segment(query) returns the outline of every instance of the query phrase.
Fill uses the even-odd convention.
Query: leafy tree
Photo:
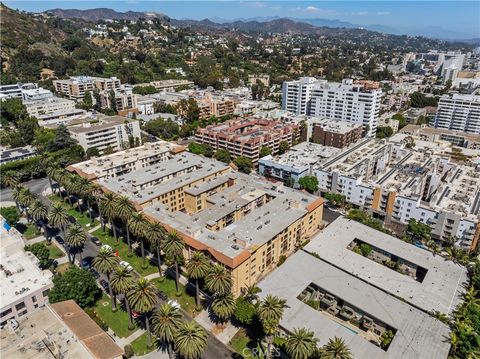
[[[279,148],[278,152],[280,155],[283,154],[288,150],[290,146],[288,142],[286,141],[281,141],[279,144]]]
[[[54,286],[49,293],[49,302],[54,303],[72,299],[82,308],[87,308],[93,306],[101,296],[101,291],[97,285],[94,277],[87,271],[74,266],[72,266],[66,273],[55,276],[53,280]]]
[[[372,252],[372,249],[370,245],[365,243],[361,243],[359,246],[360,251],[363,256],[366,257]]]
[[[261,158],[269,155],[272,153],[272,152],[270,148],[265,146],[260,149],[259,157]]]
[[[244,173],[248,174],[251,172],[252,168],[252,161],[248,158],[244,156],[239,156],[234,159],[234,164],[237,166],[238,170]]]
[[[346,197],[344,195],[335,193],[328,192],[324,194],[324,198],[330,203],[335,206],[340,206],[344,205],[346,201]]]
[[[64,149],[70,147],[74,144],[75,144],[75,140],[72,139],[68,130],[65,125],[61,124],[55,129],[55,137],[53,142],[50,147],[50,150],[55,150]]]
[[[380,139],[382,139],[390,137],[393,135],[393,129],[389,126],[380,126],[378,127],[377,128],[376,137]]]
[[[16,123],[20,120],[26,118],[28,115],[26,108],[23,104],[21,99],[17,98],[13,98],[11,99],[7,99],[2,101],[2,106],[0,106],[0,114],[1,118],[9,122]]]
[[[301,178],[300,178],[298,182],[300,186],[300,188],[304,189],[308,192],[313,194],[317,192],[318,190],[318,179],[314,176],[305,176]]]
[[[382,348],[386,350],[389,346],[394,337],[394,333],[390,330],[386,330],[380,337],[380,343]]]
[[[35,132],[33,141],[33,145],[40,151],[46,151],[50,149],[53,142],[55,138],[55,131],[51,129],[43,128],[39,128],[35,130]]]
[[[165,120],[161,118],[156,119],[147,122],[144,127],[144,130],[150,134],[165,140],[176,140],[179,136],[179,127],[177,123],[169,119]]]
[[[418,108],[422,108],[427,106],[431,106],[436,107],[438,104],[438,97],[428,96],[420,92],[415,92],[411,94],[410,95],[410,102],[412,107]]]
[[[177,350],[182,357],[186,359],[192,359],[199,358],[203,352],[207,345],[207,334],[205,330],[201,327],[194,321],[186,322],[179,326],[175,340],[175,346]]]
[[[236,303],[234,315],[235,317],[240,323],[245,324],[251,324],[255,315],[256,311],[256,309],[254,305],[245,298],[244,297],[241,297],[237,298]]]
[[[399,121],[399,130],[407,125],[407,122],[405,118],[402,114],[398,113],[394,115],[393,114],[392,119]]]
[[[182,99],[179,103],[177,107],[177,112],[182,115],[185,119],[187,123],[191,123],[197,120],[198,120],[200,114],[200,110],[196,101],[194,98],[190,97],[188,100]]]
[[[420,221],[418,221],[413,218],[409,220],[407,229],[407,233],[409,234],[416,239],[419,240],[429,241],[431,238],[431,234],[432,230],[429,225],[426,224]]]
[[[86,154],[87,158],[90,159],[92,157],[96,157],[100,156],[100,153],[98,148],[96,147],[91,147],[87,149]]]
[[[290,187],[288,188],[293,188],[295,185],[295,179],[292,177],[288,177],[285,181],[285,186]]]
[[[348,219],[354,220],[384,233],[388,233],[388,229],[387,231],[383,226],[383,224],[380,220],[372,218],[371,216],[361,210],[353,209],[348,212],[348,213],[346,217]]]
[[[25,246],[25,251],[28,251],[33,253],[39,260],[40,268],[42,269],[47,269],[50,263],[50,252],[48,248],[46,247],[44,243],[36,243],[34,244]]]
[[[145,95],[157,93],[159,91],[152,85],[149,85],[145,86],[135,86],[132,91],[134,94]]]
[[[11,226],[15,226],[20,219],[20,214],[18,210],[15,206],[12,206],[8,207],[1,207],[0,210],[0,215],[5,218],[5,219]]]
[[[231,156],[229,151],[224,149],[218,149],[215,153],[214,157],[218,160],[225,163],[230,163],[231,161]]]
[[[189,152],[191,152],[198,155],[202,155],[205,153],[205,149],[203,144],[195,143],[197,142],[193,142],[189,144],[188,148]]]
[[[288,337],[285,345],[286,351],[292,359],[308,359],[314,354],[318,340],[314,336],[313,332],[304,328],[295,328],[293,332]]]

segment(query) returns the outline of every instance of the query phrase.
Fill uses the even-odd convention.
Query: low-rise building
[[[132,113],[137,113],[138,111],[137,95],[130,90],[114,90],[113,92],[109,90],[107,91],[101,91],[99,94],[100,101],[100,105],[102,109],[110,108],[114,107],[120,116],[126,116]],[[115,103],[111,104],[114,99]]]
[[[165,80],[153,81],[148,83],[144,83],[133,85],[135,87],[139,86],[137,87],[153,86],[160,92],[173,92],[178,89],[181,88],[190,88],[194,86],[194,84],[192,81],[179,79],[180,80],[174,79],[167,79],[169,80]]]
[[[341,338],[349,349],[353,358],[447,359],[450,348],[449,338],[450,330],[448,325],[421,310],[369,283],[337,267],[337,262],[333,265],[300,249],[258,285],[261,290],[259,297],[264,298],[271,294],[287,301],[280,323],[281,332],[285,335],[292,333],[297,328],[305,328],[312,331],[319,347],[328,343],[330,339]],[[387,346],[382,346],[380,337],[388,331],[393,338]]]
[[[0,275],[1,279],[0,284],[0,301],[1,305],[0,314],[0,326],[6,325],[9,319],[13,319],[17,320],[32,313],[38,308],[48,303],[48,291],[53,287],[52,274],[49,270],[41,270],[38,266],[39,262],[33,253],[24,251],[25,242],[23,237],[15,228],[11,228],[6,222],[4,218],[0,216]]]
[[[262,83],[265,87],[269,87],[270,85],[270,76],[266,74],[263,74],[259,75],[248,75],[248,84],[250,85],[257,84],[258,82]]]
[[[304,248],[305,252],[313,253],[325,261],[377,287],[390,294],[398,297],[406,302],[427,312],[433,312],[438,311],[448,315],[452,313],[461,302],[465,291],[464,285],[468,280],[466,268],[431,252],[352,220],[343,217],[339,217],[314,237],[310,241]]]
[[[44,306],[28,317],[19,321],[19,327],[15,331],[8,328],[0,329],[2,338],[1,347],[2,356],[9,358],[33,359],[40,358],[45,359],[68,358],[103,359],[121,359],[124,352],[107,333],[102,330],[73,300],[66,301]]]
[[[218,124],[210,125],[205,128],[199,128],[196,133],[195,138],[197,142],[207,144],[213,147],[215,150],[222,149],[228,150],[233,157],[244,156],[252,160],[252,164],[256,165],[259,159],[260,151],[262,147],[268,147],[274,154],[278,153],[280,142],[285,141],[291,146],[300,136],[299,126],[294,124],[289,124],[278,121],[267,119],[254,118],[231,120]]]
[[[53,95],[51,91],[46,89],[40,88],[34,88],[36,89],[31,89],[23,90],[22,93],[22,98],[24,103],[30,101],[40,101],[48,99],[53,97]]]
[[[439,128],[430,127],[426,125],[407,125],[401,129],[399,133],[409,135],[424,141],[436,142],[437,141],[447,141],[456,146],[471,149],[480,149],[480,134],[474,134],[466,133],[462,131],[458,131]]]
[[[36,89],[39,87],[36,83],[16,83],[18,84],[1,85],[0,88],[0,99],[18,98],[22,99],[23,97],[23,91],[27,90]]]
[[[92,92],[95,90],[104,91],[117,90],[121,90],[121,83],[119,79],[115,77],[105,78],[86,76],[76,76],[69,79],[59,80],[54,80],[53,85],[57,93],[61,93],[71,99],[80,100],[84,97],[87,92]]]
[[[21,160],[36,156],[38,152],[33,146],[25,146],[23,147],[19,147],[11,149],[5,148],[0,148],[0,164]]]
[[[125,169],[125,175],[106,176],[96,179],[97,174],[105,173],[103,167],[111,168],[110,155],[96,160],[96,164],[90,161],[70,166],[69,170],[96,181],[103,189],[128,197],[139,211],[143,211],[150,220],[159,222],[169,231],[176,230],[187,245],[184,255],[188,260],[193,249],[204,251],[212,262],[221,263],[231,272],[233,294],[237,296],[248,286],[256,284],[263,276],[275,268],[281,259],[293,253],[298,245],[315,234],[321,224],[323,209],[323,199],[257,178],[236,172],[223,163],[183,151],[182,147],[160,142],[160,147],[168,150],[167,154],[156,154],[155,164],[143,166],[137,169]]]
[[[398,134],[388,140],[364,139],[343,150],[326,161],[322,156],[316,165],[312,165],[311,173],[317,177],[320,191],[341,194],[351,204],[375,215],[389,223],[397,223],[405,225],[412,219],[428,224],[432,229],[432,238],[439,240],[447,240],[453,238],[457,245],[464,248],[474,250],[477,246],[480,235],[480,176],[474,164],[460,164],[455,160],[451,145],[443,141],[438,143],[415,140],[406,135],[397,141]],[[264,162],[263,174],[270,168],[274,169],[275,165]],[[311,146],[323,146],[315,144]],[[321,148],[316,152],[322,152]]]
[[[341,148],[347,147],[356,142],[363,137],[364,129],[362,125],[343,121],[339,121],[328,119],[322,119],[314,117],[310,117],[307,121],[307,135],[305,139],[306,140],[326,146]]]
[[[71,122],[67,128],[73,138],[86,150],[90,148],[97,148],[102,153],[105,149],[109,148],[114,151],[124,149],[130,146],[130,140],[141,145],[141,137],[139,121],[120,116],[100,117],[92,121],[80,121],[80,123]]]
[[[61,115],[60,114],[64,113],[68,114],[73,112],[77,112],[75,106],[75,102],[72,100],[61,98],[51,96],[53,97],[44,98],[44,99],[28,101],[24,101],[23,103],[29,115],[38,118],[36,119],[44,120],[44,118],[40,118],[41,116],[55,114],[55,118]]]

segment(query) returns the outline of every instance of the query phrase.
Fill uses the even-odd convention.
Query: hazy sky
[[[343,1],[339,0],[335,1],[138,1],[134,0],[124,1],[29,1],[18,0],[4,2],[10,7],[28,11],[42,11],[54,8],[66,8],[85,9],[101,7],[111,8],[120,11],[152,11],[164,13],[171,17],[179,19],[189,18],[198,19],[218,17],[226,19],[245,18],[260,16],[284,16],[300,18],[319,18],[336,19],[362,25],[368,25],[377,24],[405,29],[410,29],[432,27],[440,27],[458,33],[462,33],[471,37],[480,37],[480,1],[406,1]]]

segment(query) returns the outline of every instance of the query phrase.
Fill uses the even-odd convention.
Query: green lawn
[[[62,274],[64,273],[72,266],[70,262],[66,262],[66,263],[61,264],[57,266],[56,271],[57,274]]]
[[[104,244],[109,244],[116,252],[118,249],[119,257],[131,264],[135,271],[144,276],[154,273],[158,271],[157,267],[153,265],[146,259],[147,265],[146,269],[143,266],[143,262],[142,258],[134,253],[133,254],[129,254],[128,248],[127,244],[119,240],[119,243],[115,243],[115,238],[107,232],[103,232],[101,227],[92,233],[93,236],[98,237],[100,241]]]
[[[124,311],[117,305],[118,310],[115,312],[111,312],[111,305],[110,298],[105,294],[103,294],[102,298],[98,301],[94,309],[96,314],[100,317],[105,324],[114,331],[116,335],[123,338],[128,336],[132,334],[135,330],[128,330],[128,315],[126,311]]]
[[[40,242],[43,243],[49,250],[51,260],[52,259],[56,259],[65,256],[65,253],[52,242],[53,243],[49,244],[47,243],[49,242],[45,241]]]
[[[100,223],[99,222],[96,218],[93,223],[91,225],[91,221],[89,216],[87,212],[82,213],[74,208],[73,208],[66,202],[62,200],[63,199],[58,196],[59,195],[53,194],[48,196],[48,197],[52,202],[61,204],[67,211],[69,215],[74,217],[79,224],[86,228],[92,228]]]
[[[237,353],[241,355],[245,358],[264,358],[262,351],[260,349],[260,345],[257,345],[257,354],[253,354],[249,346],[250,338],[246,334],[245,330],[243,329],[236,333],[236,334],[231,340],[229,344]]]
[[[16,225],[16,229],[20,231],[25,238],[25,239],[29,240],[37,237],[43,234],[41,232],[37,230],[37,227],[33,224],[20,223]]]
[[[153,351],[157,349],[156,339],[152,336],[152,345],[149,349],[147,346],[147,335],[148,334],[144,333],[142,335],[130,343],[131,346],[135,354],[135,355],[140,356],[144,355]]]
[[[171,279],[172,278],[164,277],[163,282],[160,278],[154,279],[156,286],[170,298],[173,299],[179,303],[182,309],[193,315],[195,314],[196,305],[195,301],[195,297],[192,296],[185,292],[185,287],[180,284],[179,287],[180,296],[177,296],[176,293],[175,280]]]

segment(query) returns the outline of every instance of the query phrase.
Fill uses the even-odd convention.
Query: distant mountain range
[[[171,19],[165,14],[150,12],[137,12],[133,11],[121,12],[106,8],[98,8],[85,10],[67,9],[57,9],[45,11],[56,16],[66,18],[75,18],[90,21],[97,21],[103,19],[112,19],[137,20],[140,18],[147,18],[156,17],[169,22],[177,26],[188,26],[201,28],[216,29],[235,28],[244,31],[269,32],[319,33],[318,28],[322,28],[321,33],[325,32],[326,28],[337,29],[341,28],[346,29],[361,29],[383,33],[397,35],[422,36],[432,38],[448,40],[460,40],[471,43],[478,43],[478,39],[469,39],[468,35],[439,27],[398,28],[378,24],[368,25],[353,24],[345,21],[320,18],[296,18],[274,17],[263,17],[241,18],[230,20],[217,17],[213,17],[209,19],[198,20],[186,19]]]

